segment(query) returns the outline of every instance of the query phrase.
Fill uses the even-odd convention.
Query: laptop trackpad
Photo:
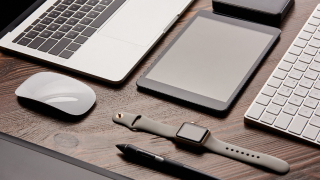
[[[129,2],[99,31],[99,34],[135,44],[143,46],[148,46],[152,40],[158,36],[181,10],[184,5],[190,0],[128,0]]]

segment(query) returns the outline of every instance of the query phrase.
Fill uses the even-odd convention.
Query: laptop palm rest
[[[99,32],[99,34],[116,39],[131,43],[142,46],[147,46],[157,37],[159,37],[159,35],[181,10],[188,1],[189,0],[130,0],[122,9],[119,13],[110,20]],[[145,6],[149,8],[140,8]]]

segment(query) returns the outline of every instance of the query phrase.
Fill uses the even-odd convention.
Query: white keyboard
[[[273,130],[285,133],[311,142],[320,145],[320,107],[319,103],[320,99],[320,56],[319,52],[320,44],[320,3],[314,11],[295,39],[292,44],[283,57],[245,114],[245,122],[261,126]]]

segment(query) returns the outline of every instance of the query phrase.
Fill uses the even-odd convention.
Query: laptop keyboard
[[[320,5],[318,5],[284,56],[275,69],[254,101],[249,108],[245,115],[245,122],[254,124],[291,135],[314,143],[315,144],[320,144],[320,107],[319,103],[320,99],[320,43]]]
[[[18,36],[11,42],[24,46],[67,59],[71,57],[90,37],[126,0],[59,0],[53,4],[53,5]]]

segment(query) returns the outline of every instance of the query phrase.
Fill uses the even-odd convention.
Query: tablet
[[[246,21],[215,14],[207,11],[199,11],[181,31],[155,61],[139,79],[137,82],[138,87],[148,89],[190,102],[195,104],[219,111],[226,111],[230,105],[246,82],[263,59],[281,33],[280,29]]]
[[[79,160],[31,143],[3,133],[0,133],[0,179],[3,180],[70,180],[109,180],[113,179],[120,180],[128,180],[131,179],[121,175],[93,165]]]

